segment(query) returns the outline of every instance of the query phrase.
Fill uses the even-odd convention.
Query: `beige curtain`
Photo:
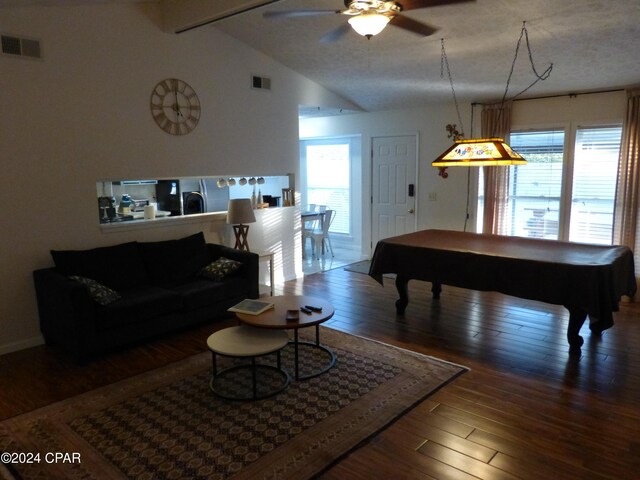
[[[508,206],[509,184],[509,166],[488,167],[483,167],[484,183],[484,194],[483,233],[504,234],[508,233],[505,218]],[[509,142],[511,115],[511,103],[503,105],[490,105],[484,106],[481,116],[481,129],[483,137],[500,137]]]
[[[614,228],[613,243],[627,246],[634,251],[636,272],[640,263],[640,251],[638,227],[640,188],[640,87],[627,91],[627,112],[623,128],[620,152],[614,219]]]

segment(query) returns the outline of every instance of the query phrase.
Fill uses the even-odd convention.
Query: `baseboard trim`
[[[0,345],[0,355],[2,355],[37,346],[41,345],[45,343],[43,336],[39,335],[39,336],[34,337],[16,342]]]

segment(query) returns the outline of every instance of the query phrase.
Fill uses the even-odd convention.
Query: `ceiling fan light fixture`
[[[454,144],[436,159],[432,162],[432,166],[437,167],[468,166],[487,166],[518,165],[527,164],[526,160],[518,153],[511,148],[502,138],[484,138],[482,139],[456,140]]]
[[[357,33],[368,38],[378,34],[384,29],[391,19],[390,17],[379,13],[375,11],[365,11],[357,15],[352,17],[347,21]]]

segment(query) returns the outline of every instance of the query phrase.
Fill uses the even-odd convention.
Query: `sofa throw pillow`
[[[200,276],[216,281],[222,281],[227,276],[239,269],[243,263],[223,257],[218,258],[218,259],[201,269]]]
[[[92,279],[75,275],[69,276],[69,278],[82,284],[95,302],[103,306],[107,305],[121,298],[121,297],[117,292],[102,284]]]

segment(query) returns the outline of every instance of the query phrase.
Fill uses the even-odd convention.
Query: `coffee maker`
[[[99,217],[100,223],[110,223],[116,215],[115,202],[115,198],[107,196],[98,197]]]

